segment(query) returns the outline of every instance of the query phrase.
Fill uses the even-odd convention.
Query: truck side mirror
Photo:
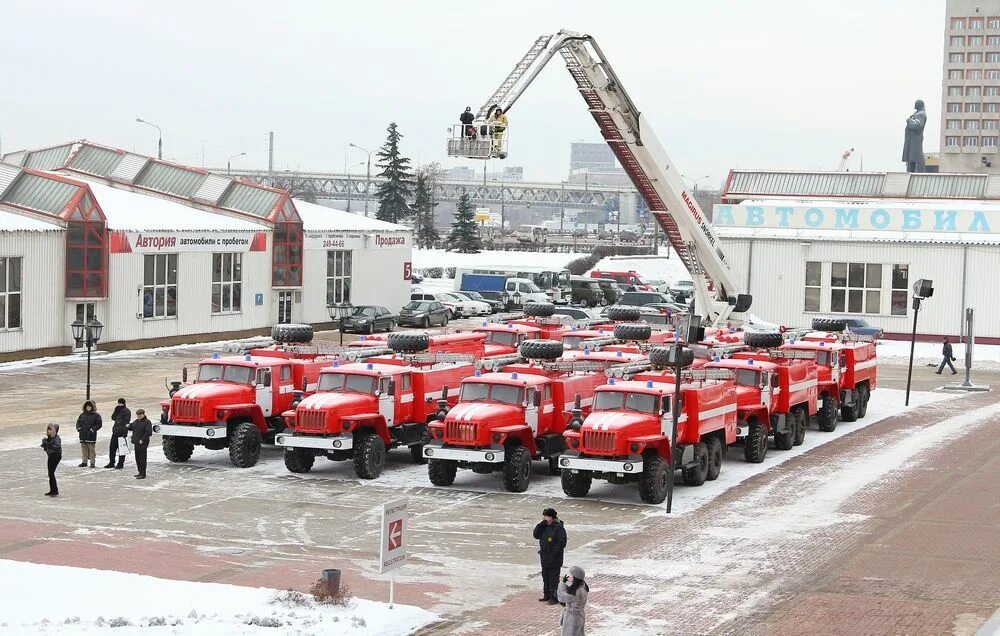
[[[300,389],[303,394],[307,391],[308,381],[306,377],[303,377],[302,380]]]
[[[187,367],[183,367],[182,370],[182,382],[187,383],[188,379],[188,371]]]

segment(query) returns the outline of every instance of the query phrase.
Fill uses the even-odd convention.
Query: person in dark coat
[[[585,636],[585,614],[584,610],[589,592],[589,587],[585,580],[585,571],[578,566],[571,566],[568,573],[564,578],[557,591],[558,602],[564,606],[560,619],[561,631],[561,636]]]
[[[49,491],[44,495],[54,497],[59,495],[58,487],[55,475],[56,469],[62,458],[62,452],[61,439],[58,434],[59,428],[59,424],[49,424],[46,430],[46,435],[42,441],[41,446],[45,451],[47,455],[47,465],[49,484]]]
[[[112,433],[109,446],[109,461],[105,468],[113,468],[122,469],[124,465],[125,455],[118,455],[119,441],[123,442],[127,434],[127,429],[131,419],[131,413],[127,406],[124,398],[119,398],[112,415],[113,423]]]
[[[78,417],[76,425],[81,445],[81,460],[80,467],[85,467],[89,464],[91,468],[96,467],[96,446],[97,432],[103,425],[101,416],[97,411],[93,401],[87,400],[84,404],[81,413]]]
[[[556,510],[552,508],[546,508],[543,512],[543,519],[534,528],[533,535],[539,542],[539,552],[543,581],[543,596],[538,601],[546,601],[551,604],[557,604],[556,595],[559,579],[559,572],[563,564],[564,552],[567,542],[567,535],[562,521],[558,519]]]
[[[923,133],[927,118],[923,100],[916,100],[914,107],[914,113],[909,116],[906,121],[902,159],[906,166],[907,172],[925,172],[925,158],[922,147],[923,141]]]
[[[946,364],[951,370],[953,375],[958,373],[957,372],[953,364],[954,359],[952,346],[947,336],[943,340],[942,354],[943,358],[938,370],[934,373],[941,374]]]
[[[473,125],[475,117],[471,111],[471,107],[466,107],[465,111],[460,116],[460,121],[463,126],[464,136],[468,138],[476,138],[476,131]]]
[[[138,471],[134,478],[138,479],[146,479],[147,454],[148,446],[153,430],[152,424],[145,414],[144,409],[137,409],[136,412],[137,419],[128,425],[128,429],[132,431],[131,441],[134,447],[135,459]]]

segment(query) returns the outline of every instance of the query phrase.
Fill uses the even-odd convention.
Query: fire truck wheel
[[[658,455],[648,455],[639,482],[639,492],[641,500],[647,503],[654,504],[662,503],[666,498],[669,487],[669,480],[673,477],[673,473],[669,469],[668,462]]]
[[[424,457],[423,453],[424,443],[409,445],[410,454],[415,464],[421,465],[426,464],[428,460]]]
[[[554,360],[560,358],[564,352],[563,343],[553,340],[535,339],[524,341],[520,346],[519,351],[519,355],[526,359]]]
[[[706,442],[709,464],[706,478],[709,482],[717,479],[721,471],[723,456],[723,445],[721,441],[718,437],[709,437]]]
[[[803,405],[794,411],[795,419],[795,431],[793,444],[796,446],[802,445],[805,437],[808,418],[806,409]]]
[[[745,461],[749,463],[760,463],[764,461],[767,451],[767,433],[763,425],[758,422],[752,422],[749,426],[748,433],[744,441],[744,453]]]
[[[531,471],[531,457],[528,449],[521,446],[508,448],[503,467],[503,485],[507,491],[519,493],[526,491],[530,483]]]
[[[394,351],[404,353],[417,353],[422,352],[428,349],[430,341],[428,334],[411,332],[391,333],[387,338],[387,346]]]
[[[744,343],[747,347],[762,348],[768,348],[781,346],[784,342],[782,334],[777,332],[746,332],[743,337]]]
[[[540,302],[530,302],[525,304],[523,310],[524,314],[531,317],[550,317],[555,314],[555,307],[552,303]]]
[[[309,451],[305,449],[293,448],[286,448],[284,452],[284,462],[287,469],[293,473],[306,473],[310,471],[314,464],[315,456]]]
[[[457,472],[457,462],[450,460],[430,459],[428,462],[428,475],[432,484],[436,486],[449,486],[454,483]]]
[[[176,463],[182,463],[188,461],[192,455],[194,447],[192,442],[182,437],[164,436],[162,439],[162,448],[165,456],[168,461]]]
[[[813,318],[811,322],[811,328],[815,331],[838,332],[842,332],[846,330],[847,326],[845,321],[840,319],[826,318]]]
[[[672,367],[675,365],[670,362],[672,347],[666,347],[662,346],[650,349],[649,354],[649,359],[651,364],[656,367]],[[693,350],[684,348],[680,353],[682,367],[687,367],[694,363],[694,354]]]
[[[359,435],[355,445],[354,462],[357,476],[363,479],[375,479],[379,477],[383,469],[386,457],[386,449],[383,440],[377,435],[373,433],[364,433]]]
[[[822,401],[816,415],[819,430],[825,432],[831,432],[835,430],[838,422],[838,408],[837,401],[831,397],[825,397]]]
[[[868,402],[870,398],[870,392],[867,386],[862,385],[858,387],[859,398],[858,399],[858,418],[860,419],[866,417]]]
[[[856,391],[855,400],[851,405],[843,404],[841,406],[841,419],[846,422],[854,422],[858,419],[859,409],[859,392]]]
[[[550,475],[556,476],[561,475],[561,470],[559,466],[559,455],[548,457],[548,466]]]
[[[229,453],[232,465],[241,468],[248,468],[254,466],[259,458],[261,447],[261,437],[253,422],[240,422],[233,427],[229,447]]]
[[[703,485],[707,477],[709,459],[707,449],[704,443],[700,442],[694,445],[694,457],[693,464],[689,467],[682,469],[682,475],[685,485],[692,486],[699,486]]]
[[[307,324],[278,324],[272,326],[271,336],[276,342],[289,343],[307,343],[313,341],[313,330],[311,326]]]
[[[776,416],[772,416],[772,427],[775,446],[776,450],[788,450],[792,449],[794,442],[796,422],[794,413],[788,413],[786,416],[786,424],[789,430],[782,433],[777,432],[775,425]]]
[[[619,340],[634,341],[645,341],[649,340],[652,334],[651,327],[646,324],[635,324],[623,323],[614,325],[614,337]]]
[[[567,496],[574,497],[583,497],[587,495],[591,487],[593,477],[591,471],[582,471],[574,472],[570,470],[563,470],[561,476],[561,482],[563,491]]]
[[[638,308],[623,306],[613,306],[608,309],[607,313],[607,317],[609,320],[616,321],[633,322],[639,320],[641,316],[641,312]]]

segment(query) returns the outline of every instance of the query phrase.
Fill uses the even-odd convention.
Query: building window
[[[968,53],[968,63],[973,64],[982,63],[983,59],[983,54],[980,52]]]
[[[968,36],[968,46],[983,46],[983,36]]]
[[[303,233],[301,223],[283,222],[276,222],[274,226],[273,266],[272,285],[276,287],[292,286],[296,287],[302,285],[302,267]]]
[[[964,18],[952,18],[950,25],[950,29],[965,29],[965,22]]]
[[[960,113],[962,112],[960,103],[947,103],[946,112],[951,113]]]
[[[894,264],[892,270],[891,315],[907,315],[908,279],[908,265]]]
[[[966,147],[975,147],[979,145],[979,140],[977,136],[965,136],[962,144]]]
[[[965,38],[962,36],[950,36],[949,41],[949,46],[964,46],[965,42]]]
[[[21,257],[0,257],[0,330],[20,329],[22,324],[21,313],[22,301],[21,303],[22,288],[21,279],[22,261]]]
[[[985,79],[992,80],[1000,79],[1000,70],[992,69],[990,70],[986,70],[985,75]]]
[[[963,79],[963,71],[961,70],[953,69],[948,71],[948,79],[953,80],[959,80]]]
[[[1000,123],[998,120],[983,120],[982,125],[984,129],[989,130],[997,130]]]
[[[962,92],[962,87],[958,86],[949,86],[947,90],[947,94],[952,97],[961,96],[963,91]]]
[[[213,257],[212,284],[212,313],[233,313],[241,311],[242,286],[242,253],[214,253]]]
[[[808,312],[820,312],[822,265],[820,262],[816,262],[806,261],[805,280],[804,310]]]
[[[987,28],[992,29],[1000,29],[1000,17],[990,17],[987,21]]]
[[[1000,52],[990,52],[986,54],[986,63],[996,63],[1000,62]]]
[[[965,95],[968,97],[979,97],[981,94],[981,87],[977,86],[969,86],[965,88]]]
[[[983,136],[982,139],[982,146],[987,147],[997,147],[997,136]]]
[[[949,63],[963,63],[965,57],[963,53],[949,53]]]
[[[957,130],[961,129],[960,120],[950,119],[946,123],[946,130]]]
[[[75,304],[75,319],[86,324],[96,318],[96,303],[89,302]]]
[[[982,79],[982,70],[978,69],[973,69],[966,71],[966,80],[977,80]]]
[[[987,45],[996,46],[1000,45],[1000,36],[987,36],[986,41]]]
[[[978,130],[980,125],[979,120],[965,120],[965,130]]]
[[[968,22],[968,29],[980,30],[984,28],[984,22],[983,18],[970,18]]]
[[[986,103],[984,105],[983,112],[990,113],[995,113],[1000,112],[1000,107],[995,103]]]
[[[144,261],[143,307],[142,314],[144,318],[156,318],[177,317],[177,254],[153,254],[145,256]]]
[[[996,86],[984,86],[983,89],[984,96],[995,96],[1000,95],[1000,87]]]
[[[948,147],[958,147],[959,145],[960,137],[956,136],[947,136],[944,144]]]
[[[831,286],[831,312],[860,314],[861,313],[878,314],[881,308],[882,264],[850,263],[832,263],[830,280]]]
[[[969,103],[965,105],[965,113],[980,113],[980,103]]]
[[[329,250],[327,254],[327,305],[350,302],[351,296],[352,254],[351,250]]]
[[[97,221],[82,221],[72,220],[67,224],[66,245],[66,296],[72,298],[86,298],[103,297],[105,293],[105,266],[106,252],[104,223]]]

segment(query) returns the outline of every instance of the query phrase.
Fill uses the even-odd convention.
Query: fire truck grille
[[[198,400],[188,399],[174,399],[172,405],[172,418],[176,420],[192,420],[197,421],[200,414],[200,405]]]
[[[583,446],[585,451],[590,452],[613,452],[615,449],[615,433],[606,431],[584,431]]]
[[[325,432],[326,428],[326,412],[319,410],[299,410],[297,415],[296,430],[307,431]]]
[[[446,422],[446,441],[451,442],[477,442],[477,427],[476,423],[457,422]]]

